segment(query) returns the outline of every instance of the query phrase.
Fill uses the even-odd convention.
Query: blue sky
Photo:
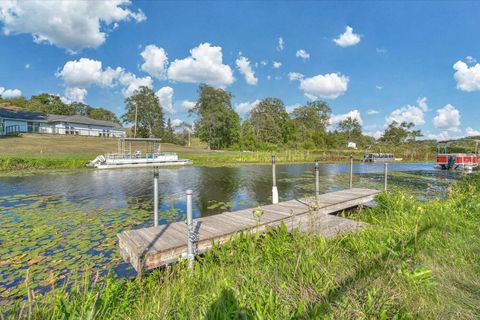
[[[0,95],[7,96],[23,95],[27,97],[42,92],[57,94],[70,101],[81,100],[93,106],[104,106],[121,116],[124,106],[123,99],[141,84],[151,86],[159,95],[169,118],[192,122],[187,109],[196,98],[199,81],[228,89],[234,96],[233,104],[244,115],[260,99],[271,96],[281,98],[289,109],[315,98],[327,101],[333,109],[333,125],[348,115],[360,118],[367,133],[378,136],[390,120],[414,121],[428,138],[444,138],[480,134],[479,116],[480,80],[480,39],[480,3],[456,2],[228,2],[166,2],[144,1],[132,2],[119,0],[111,2],[0,2]]]

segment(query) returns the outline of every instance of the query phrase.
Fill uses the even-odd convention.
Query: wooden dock
[[[287,201],[276,204],[261,206],[263,213],[258,222],[253,213],[256,208],[245,209],[234,212],[226,212],[221,214],[194,219],[194,228],[197,239],[197,253],[203,253],[214,245],[224,243],[233,236],[242,232],[254,233],[265,231],[267,227],[274,227],[284,222],[289,230],[297,228],[305,232],[315,232],[327,237],[331,237],[341,233],[352,231],[366,226],[366,223],[358,222],[329,214],[365,204],[373,200],[380,191],[360,188],[354,188],[320,195],[317,203],[314,197]],[[187,248],[187,226],[183,221],[152,227],[125,231],[118,234],[120,251],[122,256],[127,263],[131,263],[136,271],[140,274],[146,270],[166,265],[186,256]]]

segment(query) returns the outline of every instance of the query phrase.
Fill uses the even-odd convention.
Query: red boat
[[[478,168],[479,164],[479,159],[480,157],[478,153],[479,140],[465,139],[460,140],[456,140],[442,141],[438,142],[437,153],[437,167],[443,170],[459,170],[470,171]],[[469,153],[451,152],[452,146],[455,142],[464,142],[467,141],[475,141],[475,149],[473,153]]]

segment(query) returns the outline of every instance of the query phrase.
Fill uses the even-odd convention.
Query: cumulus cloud
[[[277,51],[283,51],[285,44],[285,43],[282,37],[279,37],[278,40],[277,49],[276,47]]]
[[[344,120],[349,119],[347,118],[357,119],[361,126],[363,123],[363,121],[361,117],[361,114],[357,109],[350,111],[347,113],[343,114],[333,115],[331,116],[329,121],[331,126],[333,126],[339,123]]]
[[[160,80],[165,80],[166,76],[168,62],[168,58],[165,50],[154,45],[147,45],[141,53],[142,58],[144,59],[144,63],[141,66],[141,70],[146,72],[151,75],[151,76]]]
[[[309,78],[305,78],[302,74],[294,72],[290,72],[288,76],[290,80],[298,80],[300,83],[300,89],[304,92],[305,96],[312,100],[319,98],[335,99],[347,91],[348,87],[349,78],[339,73],[332,73],[323,75],[319,75]]]
[[[4,87],[0,87],[0,96],[7,99],[10,98],[20,97],[22,94],[21,90],[17,89],[5,89]]]
[[[123,71],[123,69],[119,67],[115,69],[108,67],[103,69],[101,61],[84,58],[79,59],[66,62],[62,69],[55,74],[58,78],[62,78],[66,85],[70,87],[85,88],[89,87],[91,85],[96,85],[104,87],[108,87],[112,86],[114,81]]]
[[[289,105],[285,107],[285,108],[287,112],[287,113],[291,113],[297,108],[298,108],[302,106],[300,103],[296,103],[296,104]]]
[[[246,57],[240,56],[236,61],[236,65],[239,70],[241,74],[243,74],[247,83],[251,85],[256,85],[259,79],[255,77],[255,74],[250,65],[250,61]]]
[[[236,105],[235,109],[237,113],[241,114],[245,114],[249,112],[256,106],[261,102],[258,99],[253,102],[244,102],[237,104]]]
[[[418,97],[416,101],[418,106],[425,112],[427,112],[429,110],[428,106],[427,99],[426,97]]]
[[[122,90],[124,97],[129,97],[133,95],[139,88],[144,86],[149,88],[153,88],[153,80],[150,76],[144,77],[138,77],[134,74],[129,72],[124,72],[119,76],[119,81],[124,87]]]
[[[361,39],[361,36],[357,34],[353,33],[353,28],[349,26],[347,26],[344,33],[339,35],[338,38],[333,39],[334,42],[338,45],[342,47],[346,47],[355,45],[359,43]]]
[[[209,43],[203,43],[196,47],[190,50],[191,56],[184,59],[177,59],[171,63],[167,73],[170,80],[191,83],[204,83],[216,87],[223,88],[233,83],[234,79],[231,67],[222,63],[222,48],[218,46],[213,46]]]
[[[179,119],[173,119],[175,120],[171,120],[171,123],[172,127],[179,127],[185,123],[181,120]]]
[[[420,107],[411,105],[406,106],[402,107],[395,110],[386,118],[386,124],[389,124],[395,121],[398,123],[407,122],[411,122],[417,125],[421,125],[425,124],[424,114],[424,110]]]
[[[195,101],[184,100],[181,102],[181,106],[186,109],[188,110],[192,110],[195,107],[196,103]]]
[[[433,123],[435,127],[445,131],[459,131],[460,121],[460,111],[450,104],[447,105],[437,110],[437,115],[433,118]]]
[[[67,87],[65,90],[65,96],[66,100],[68,103],[75,102],[84,102],[85,98],[86,97],[88,92],[85,88],[75,88],[77,87],[69,88]]]
[[[71,52],[75,52],[85,48],[96,48],[105,42],[108,32],[116,28],[119,22],[132,20],[138,22],[145,20],[145,16],[141,10],[133,11],[127,7],[131,1],[125,0],[99,1],[83,1],[73,0],[67,1],[55,0],[47,1],[39,0],[21,1],[14,0],[10,1],[0,1],[0,20],[3,24],[3,31],[4,35],[25,34],[31,34],[35,43],[48,43],[66,49]]]
[[[478,130],[476,130],[470,127],[467,127],[465,131],[466,135],[466,136],[470,137],[471,136],[480,136],[480,131]]]
[[[310,58],[310,54],[305,51],[304,49],[301,49],[296,52],[296,57],[301,58],[305,61],[309,59]]]
[[[174,114],[175,112],[173,104],[173,96],[174,92],[173,88],[169,87],[170,86],[165,86],[160,89],[156,92],[156,96],[158,97],[160,104],[164,111],[171,114]]]
[[[272,62],[273,68],[278,69],[282,66],[282,62],[276,61],[274,61]]]
[[[375,139],[379,139],[383,134],[383,132],[378,130],[373,132],[369,132],[369,131],[364,132],[364,134],[375,138]]]
[[[377,110],[371,109],[370,108],[367,112],[368,115],[372,115],[379,114],[379,111]]]
[[[480,64],[476,64],[470,67],[464,62],[459,60],[453,65],[454,71],[455,69],[454,77],[457,83],[457,89],[468,92],[479,91],[480,89]]]
[[[436,133],[427,133],[426,136],[427,139],[435,140],[440,141],[444,140],[457,139],[461,137],[458,134],[454,135],[452,135],[448,132],[450,131],[441,131],[441,132],[434,134]]]
[[[383,88],[383,86],[376,85],[375,88],[378,90],[382,90]]]

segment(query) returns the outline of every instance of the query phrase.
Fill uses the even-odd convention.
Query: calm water
[[[42,288],[48,288],[52,281],[61,281],[73,270],[101,270],[114,269],[119,275],[131,275],[134,271],[120,259],[116,247],[116,233],[123,230],[152,225],[153,177],[151,169],[85,170],[69,173],[0,178],[0,298],[20,296],[24,293],[21,285],[29,268],[33,285]],[[224,211],[253,207],[271,202],[271,165],[250,165],[235,167],[189,167],[160,169],[161,224],[183,219],[185,210],[184,192],[188,189],[193,190],[194,216],[212,215]],[[389,164],[389,186],[412,189],[420,199],[444,196],[449,184],[458,177],[457,173],[434,170],[431,163]],[[277,183],[280,200],[287,200],[311,194],[314,190],[314,173],[312,164],[295,164],[291,165],[277,165]],[[338,190],[348,187],[348,164],[322,164],[320,168],[320,184],[322,192]],[[382,189],[383,185],[383,164],[354,164],[354,186]]]

